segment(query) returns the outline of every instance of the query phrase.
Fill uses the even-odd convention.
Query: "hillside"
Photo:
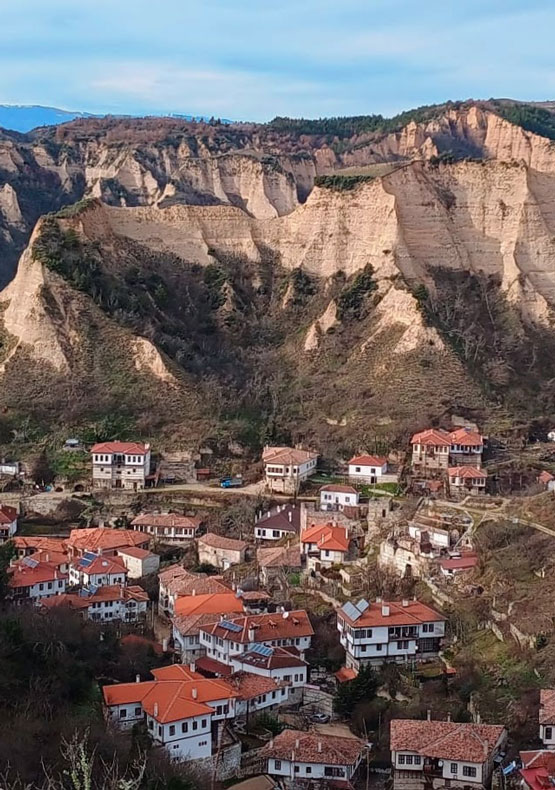
[[[31,222],[86,193],[90,199],[39,220],[13,280],[0,297],[2,310],[0,406],[5,437],[29,416],[38,434],[88,430],[111,414],[127,435],[152,437],[166,447],[210,442],[225,455],[236,442],[253,452],[266,441],[311,441],[329,454],[404,440],[410,431],[452,413],[465,414],[485,424],[501,410],[525,419],[555,418],[553,309],[555,301],[554,237],[555,147],[551,141],[501,117],[503,109],[473,104],[419,110],[403,126],[353,119],[330,119],[329,124],[278,119],[267,126],[193,124],[174,119],[83,119],[21,139],[7,136],[0,143],[0,173],[7,178],[0,192],[0,214],[4,219],[3,269],[26,239]]]

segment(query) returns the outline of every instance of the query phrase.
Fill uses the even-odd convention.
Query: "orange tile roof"
[[[396,719],[391,721],[390,736],[390,746],[392,751],[412,751],[427,757],[448,760],[463,760],[481,764],[488,760],[505,731],[503,725],[493,725],[420,720]]]
[[[241,551],[245,550],[248,544],[244,541],[234,539],[212,533],[208,533],[198,538],[199,545],[205,545],[213,548],[226,550]]]
[[[387,459],[386,457],[370,455],[366,454],[361,455],[352,457],[347,464],[350,465],[370,466],[374,467],[382,467],[387,464]]]
[[[537,478],[538,482],[544,483],[546,484],[548,483],[555,478],[553,474],[546,470],[543,470],[538,476]]]
[[[147,544],[150,540],[149,536],[132,530],[122,529],[115,529],[104,527],[93,527],[95,528],[72,529],[67,544],[70,548],[95,552],[105,550],[112,550],[145,544]]]
[[[307,665],[307,662],[300,658],[299,655],[291,652],[285,647],[277,646],[269,649],[272,650],[267,656],[253,650],[237,655],[235,659],[245,665],[269,670],[289,667],[302,667]]]
[[[154,555],[151,551],[137,547],[125,547],[117,550],[118,555],[123,555],[135,558],[141,560]]]
[[[58,567],[68,564],[68,558],[66,553],[61,551],[56,551],[40,549],[30,554],[31,558],[40,562],[45,562]]]
[[[174,608],[175,616],[181,615],[208,614],[218,615],[224,612],[228,614],[233,613],[239,613],[243,612],[244,608],[242,601],[231,591],[228,593],[218,593],[181,597],[177,599]]]
[[[314,632],[307,613],[303,609],[289,612],[246,616],[229,618],[230,622],[240,626],[241,631],[229,630],[222,626],[221,622],[201,626],[201,631],[239,643],[271,641],[275,639],[312,636]],[[252,628],[255,633],[255,639],[249,638],[249,632]]]
[[[15,535],[13,539],[16,549],[21,550],[30,548],[57,551],[66,551],[67,539],[42,536],[19,536]]]
[[[197,672],[191,669],[189,664],[172,664],[168,666],[152,669],[151,672],[155,679],[160,681],[165,680],[188,680],[204,680],[203,676]]]
[[[90,453],[122,454],[145,455],[150,448],[150,445],[136,442],[131,442],[112,441],[94,444],[91,449]]]
[[[440,560],[440,566],[446,570],[465,570],[473,568],[478,565],[478,557],[475,555],[468,555],[456,558],[448,558]]]
[[[414,434],[411,440],[411,444],[419,444],[435,446],[451,446],[451,439],[449,434],[442,430],[433,428]]]
[[[346,528],[329,525],[314,525],[305,530],[301,535],[301,542],[310,544],[315,543],[321,549],[343,552],[348,551],[350,541],[346,534]]]
[[[196,659],[195,663],[198,669],[205,672],[226,677],[230,676],[233,672],[232,667],[229,666],[219,661],[205,655]]]
[[[356,670],[350,667],[343,666],[336,672],[334,674],[339,683],[349,682],[355,678],[357,674]]]
[[[475,446],[473,447],[483,446],[483,437],[479,433],[463,427],[449,433],[450,439],[452,444],[456,444],[464,446]]]
[[[333,484],[329,484],[321,487],[320,492],[324,491],[325,492],[344,493],[357,495],[357,491],[354,487],[347,485]]]
[[[311,732],[285,729],[264,747],[261,752],[264,756],[276,759],[291,760],[294,752],[294,762],[300,762],[333,765],[351,766],[358,762],[364,749],[364,742],[356,737],[350,738]]]
[[[72,567],[89,575],[122,573],[121,574],[125,575],[129,572],[119,557],[105,557],[100,555],[87,565],[81,565],[82,559],[76,561],[72,563]]]
[[[183,596],[195,594],[203,594],[229,592],[230,588],[223,580],[221,576],[211,576],[204,574],[190,572],[179,565],[173,565],[166,568],[159,573],[159,579],[161,586],[165,587],[169,592],[175,595]]]
[[[14,522],[17,518],[18,513],[16,509],[7,505],[0,505],[0,525],[4,524],[8,525]]]
[[[551,750],[542,750],[535,752],[520,752],[520,756],[524,767],[520,769],[519,773],[524,781],[524,787],[534,790],[546,790],[553,787],[555,783],[555,753]]]
[[[399,602],[381,602],[371,603],[361,616],[354,621],[346,614],[343,607],[338,612],[345,621],[356,628],[403,625],[412,625],[424,623],[445,621],[445,617],[430,607],[418,601],[409,600],[406,606]],[[389,615],[382,614],[382,607],[389,607]]]
[[[163,514],[148,514],[144,513],[139,515],[131,522],[132,526],[150,526],[171,527],[194,528],[196,531],[202,522],[200,518],[171,513]]]
[[[215,614],[196,614],[194,615],[181,615],[173,616],[171,619],[173,625],[182,636],[194,636],[199,634],[201,626],[208,624],[213,624],[215,620]],[[232,612],[229,616],[233,616]]]
[[[314,459],[318,459],[318,453],[311,451],[287,447],[266,447],[263,452],[262,459],[264,464],[302,464]]]
[[[16,588],[29,587],[37,584],[61,580],[67,580],[67,574],[61,573],[55,565],[45,562],[41,562],[34,568],[24,564],[24,560],[19,560],[15,565],[8,569],[9,577],[9,588]]]
[[[275,691],[284,684],[278,683],[273,678],[242,671],[232,674],[227,680],[229,683],[238,693],[239,699],[248,700]]]
[[[539,720],[540,724],[555,724],[555,689],[540,689],[540,707]]]
[[[487,472],[472,466],[465,465],[458,467],[449,467],[448,472],[449,476],[457,476],[463,479],[487,479]]]

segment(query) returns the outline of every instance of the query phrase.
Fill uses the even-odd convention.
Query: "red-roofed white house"
[[[133,579],[138,579],[157,572],[160,566],[160,556],[146,549],[138,547],[128,547],[117,550],[117,556],[121,559],[128,572],[128,578]]]
[[[293,494],[297,493],[302,485],[311,475],[315,473],[318,459],[318,453],[301,449],[286,447],[275,447],[265,446],[262,456],[266,487],[271,491]]]
[[[120,557],[107,557],[87,553],[70,564],[69,571],[69,584],[75,586],[87,586],[92,585],[96,587],[119,585],[126,585],[128,572]]]
[[[379,483],[382,477],[387,474],[387,458],[380,456],[366,454],[362,454],[351,458],[348,463],[348,475],[350,480],[359,482],[372,484]]]
[[[489,787],[495,759],[504,748],[508,734],[502,725],[495,725],[424,720],[392,719],[390,727],[391,760],[393,767],[393,785],[396,790],[422,790],[429,787],[474,788],[478,789]]]
[[[441,648],[445,632],[446,617],[425,604],[415,600],[404,600],[400,602],[388,602],[380,600],[370,603],[362,599],[356,604],[349,602],[343,605],[337,612],[337,626],[340,633],[340,641],[346,652],[346,666],[359,670],[362,665],[369,664],[378,666],[386,662],[404,663],[437,657]]]
[[[301,781],[329,782],[331,786],[353,787],[350,781],[356,773],[367,747],[364,742],[354,736],[350,738],[327,734],[286,729],[268,743],[260,752],[267,762],[266,772],[284,782],[285,786],[298,786]]]
[[[350,544],[349,530],[346,526],[322,525],[317,524],[310,527],[301,534],[301,542],[302,550],[307,562],[306,568],[309,572],[331,567],[335,565],[344,563]]]
[[[452,466],[458,466],[469,465],[480,469],[482,462],[482,457],[484,446],[484,440],[483,436],[471,428],[461,427],[449,433],[451,443],[450,450],[450,462]]]
[[[263,646],[256,643],[249,646],[249,650],[245,653],[237,654],[231,658],[231,666],[234,672],[245,672],[270,678],[279,683],[288,685],[290,690],[288,702],[299,702],[302,698],[302,690],[308,679],[308,667],[307,662],[299,657],[298,653],[294,653],[284,647],[273,647]]]
[[[67,575],[59,571],[55,564],[36,560],[31,557],[25,557],[10,566],[8,570],[9,576],[8,586],[9,590],[7,597],[15,603],[36,603],[53,596],[58,596],[65,592],[67,579]]]
[[[358,507],[359,501],[359,493],[353,486],[337,484],[326,484],[320,490],[320,506],[321,510],[335,511],[334,510],[342,511],[346,508],[351,508]]]
[[[15,508],[5,505],[0,505],[0,544],[10,540],[15,534],[17,530],[17,511]]]
[[[139,515],[132,521],[130,526],[135,530],[145,532],[161,542],[171,544],[181,544],[193,540],[198,534],[201,523],[201,518],[187,516],[174,513],[144,513]]]
[[[555,751],[547,749],[532,751],[521,751],[519,755],[522,763],[522,768],[520,769],[521,785],[522,790],[547,790],[555,786]]]
[[[412,468],[414,472],[425,475],[428,472],[446,471],[449,465],[449,455],[451,444],[451,440],[450,436],[447,432],[440,429],[428,429],[413,435],[411,439],[412,451]]]
[[[81,613],[84,618],[96,621],[110,621],[119,620],[125,622],[137,622],[145,619],[148,607],[149,598],[145,590],[137,585],[121,586],[123,585],[109,586],[105,585],[99,588],[83,588],[77,593],[63,593],[54,598],[49,598],[43,601],[42,605],[49,608],[56,606],[66,606]]]
[[[468,465],[448,468],[448,475],[449,489],[450,493],[458,495],[471,493],[474,494],[484,494],[486,490],[487,476],[487,472],[482,469]]]
[[[128,442],[112,441],[95,444],[91,449],[93,488],[117,488],[137,490],[145,487],[146,479],[150,473],[150,466],[151,456],[150,445],[136,442]]]

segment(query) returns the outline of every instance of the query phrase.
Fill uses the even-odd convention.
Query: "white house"
[[[311,475],[315,473],[318,459],[318,453],[311,451],[287,447],[272,447],[266,446],[263,451],[262,460],[264,468],[266,487],[271,491],[293,494],[297,493],[302,485]]]
[[[150,473],[150,466],[151,456],[150,445],[134,442],[127,442],[113,441],[95,444],[91,449],[92,465],[92,478],[93,488],[119,488],[136,490],[144,488],[146,480]]]
[[[160,559],[159,555],[142,548],[134,547],[129,547],[117,550],[117,556],[120,558],[127,570],[128,578],[137,579],[155,573],[159,570],[160,563]]]
[[[374,484],[379,483],[381,478],[387,474],[387,458],[379,456],[375,456],[366,454],[352,457],[348,463],[348,475],[350,479],[358,482]]]
[[[131,522],[131,526],[134,530],[146,533],[161,542],[175,545],[190,542],[198,535],[201,524],[200,518],[171,513],[146,514],[142,513]]]
[[[449,465],[449,454],[451,446],[451,439],[449,434],[445,431],[431,428],[415,434],[411,437],[412,455],[412,468],[415,473],[425,476],[429,473],[433,473],[446,471]]]
[[[312,732],[285,729],[264,747],[261,754],[267,761],[266,772],[287,784],[295,784],[300,780],[327,780],[331,782],[349,783],[356,773],[367,747],[359,738],[349,738]]]
[[[540,727],[539,732],[539,736],[545,748],[550,749],[555,749],[555,689],[542,689],[540,692],[540,698],[539,721]]]
[[[301,511],[298,505],[282,504],[265,513],[255,522],[254,535],[257,540],[274,541],[278,541],[285,537],[296,538],[294,537],[300,533]]]
[[[295,647],[302,659],[309,646],[314,632],[306,611],[296,610],[224,619],[209,625],[201,625],[200,630],[200,644],[205,648],[207,656],[227,665],[231,665],[233,657],[249,651],[252,644],[257,643],[273,647]]]
[[[171,758],[180,761],[196,760],[210,757],[216,750],[226,721],[236,716],[235,704],[238,693],[224,680],[203,678],[200,674],[181,665],[173,665],[152,671],[156,680],[106,686],[102,689],[107,718],[113,726],[128,730],[136,722],[145,720],[147,729],[155,744],[165,749]]]
[[[9,540],[17,533],[17,510],[14,508],[7,505],[0,505],[0,544]]]
[[[237,693],[236,710],[237,715],[247,718],[263,710],[269,711],[277,708],[282,705],[289,704],[289,686],[272,678],[247,672],[240,671],[227,678],[230,685]]]
[[[449,433],[451,444],[449,453],[451,466],[458,466],[469,465],[477,468],[481,467],[484,444],[484,439],[482,435],[470,428],[462,427]]]
[[[85,619],[107,622],[115,621],[130,622],[139,622],[146,618],[149,598],[145,590],[138,585],[118,586],[108,586],[83,588],[77,593],[67,593],[45,600],[42,604],[47,608],[58,606],[64,606],[80,612]]]
[[[340,641],[346,652],[346,666],[358,671],[363,664],[380,665],[386,662],[403,663],[437,657],[441,648],[445,631],[446,618],[430,607],[418,601],[388,602],[377,600],[374,604],[362,599],[355,605],[349,601],[337,611],[337,625],[340,635]]]
[[[222,617],[231,617],[244,613],[244,603],[233,590],[227,589],[226,592],[220,592],[205,594],[198,594],[178,597],[174,606],[174,614],[172,618],[172,630],[175,647],[180,653],[182,662],[195,661],[205,654],[205,649],[200,643],[200,625],[212,624]]]
[[[7,597],[15,603],[31,603],[36,604],[50,597],[59,596],[65,592],[67,580],[67,575],[59,571],[56,565],[34,559],[31,555],[16,562],[8,569],[9,577],[8,586],[9,590]]]
[[[289,702],[299,702],[302,698],[302,689],[308,681],[308,667],[307,662],[294,653],[283,647],[271,647],[258,643],[253,643],[246,653],[239,653],[231,658],[231,666],[234,672],[245,672],[270,678],[278,683],[289,687]]]
[[[468,465],[448,468],[448,475],[449,489],[451,494],[481,494],[485,493],[487,480],[487,472],[479,468]]]
[[[349,485],[330,484],[323,486],[320,490],[320,508],[323,510],[337,510],[342,511],[346,508],[358,507],[359,502],[359,494],[356,489]]]
[[[329,568],[335,565],[344,563],[350,544],[348,527],[329,525],[314,525],[305,530],[301,535],[301,541],[302,551],[307,563],[307,571],[317,571],[323,568]]]
[[[71,564],[69,568],[69,584],[73,586],[99,587],[103,586],[126,585],[128,572],[120,557],[107,557],[87,552]]]
[[[442,784],[459,788],[470,787],[478,789],[488,787],[494,767],[494,760],[504,748],[508,734],[502,725],[494,725],[423,720],[393,719],[390,728],[391,761],[393,768],[393,787],[411,790],[423,790],[436,778],[438,787]]]

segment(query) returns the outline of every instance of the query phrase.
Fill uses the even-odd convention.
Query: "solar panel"
[[[357,620],[361,615],[363,613],[350,602],[348,602],[343,605],[342,610],[344,614],[352,620]]]
[[[30,568],[36,568],[39,563],[39,562],[31,557],[25,557],[23,560],[23,564],[24,564]]]
[[[223,628],[234,632],[238,632],[242,631],[242,627],[238,625],[229,621],[224,620],[219,623],[219,625]]]
[[[261,643],[255,643],[250,646],[249,650],[262,656],[267,657],[273,655],[273,648],[272,648]]]
[[[364,599],[362,599],[356,604],[356,608],[362,613],[368,609],[370,605],[368,601]]]
[[[95,595],[98,590],[98,586],[91,584],[90,586],[89,584],[88,590],[90,595]]]
[[[82,597],[89,597],[89,592],[87,588],[81,588],[79,591],[79,596]]]

